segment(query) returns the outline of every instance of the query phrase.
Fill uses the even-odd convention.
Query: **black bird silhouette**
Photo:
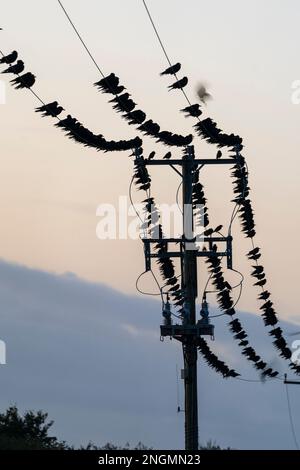
[[[149,154],[148,159],[148,160],[152,160],[154,157],[156,152],[154,151],[153,151]]]
[[[142,125],[138,127],[139,130],[147,135],[150,135],[155,136],[159,133],[160,129],[160,126],[152,120],[150,119],[142,124]]]
[[[176,89],[183,89],[188,83],[188,79],[187,77],[183,77],[183,78],[175,82],[171,85],[168,86],[169,90],[170,91]]]
[[[189,106],[180,110],[182,112],[186,114],[186,117],[190,116],[195,117],[199,117],[202,113],[202,109],[201,111],[200,106],[199,104],[196,104]]]
[[[128,121],[129,125],[133,125],[133,124],[137,125],[140,124],[145,121],[146,117],[146,114],[141,110],[137,110],[133,111],[124,115],[124,118]]]
[[[204,234],[206,237],[211,236],[214,232],[214,231],[212,228],[207,230],[204,232]]]
[[[259,295],[259,299],[262,300],[267,300],[270,296],[271,295],[270,292],[266,291],[264,291]]]
[[[55,124],[56,127],[60,127],[62,128],[69,129],[69,128],[73,129],[77,122],[77,119],[72,117],[71,115],[66,115],[68,116],[64,119]]]
[[[57,101],[56,101],[49,103],[35,109],[36,112],[38,112],[42,113],[42,116],[45,117],[47,116],[56,117],[65,109],[60,106],[59,106]]]
[[[222,156],[222,151],[220,150],[218,150],[216,157],[216,159],[220,159]]]
[[[18,57],[18,53],[17,51],[13,51],[11,54],[4,56],[0,59],[0,63],[5,64],[11,64],[16,61]]]
[[[170,159],[172,155],[171,152],[167,152],[163,158],[164,159]]]
[[[160,74],[161,76],[166,75],[173,75],[177,73],[178,73],[181,68],[181,64],[179,63],[174,64],[176,65],[171,66],[161,73]]]
[[[109,103],[117,103],[121,100],[125,100],[124,101],[129,99],[131,95],[129,93],[125,93],[119,96],[116,96],[116,97],[110,100],[109,99]]]
[[[11,80],[11,83],[16,86],[14,87],[17,89],[30,88],[34,85],[35,81],[35,76],[30,72],[29,72],[25,74],[17,77],[15,79]]]
[[[205,86],[202,84],[200,84],[197,89],[197,94],[201,102],[203,102],[205,105],[207,100],[212,98],[211,94],[208,93]]]
[[[12,65],[2,72],[3,73],[7,73],[20,74],[24,69],[25,68],[24,63],[22,60],[18,60],[16,64],[14,65]]]
[[[105,93],[118,94],[124,91],[125,87],[121,86],[119,86],[119,78],[113,73],[110,74],[99,81],[95,83],[94,82],[94,86],[97,86],[101,91]]]
[[[266,279],[263,279],[259,281],[254,284],[254,286],[258,286],[263,287],[266,283],[267,282]]]

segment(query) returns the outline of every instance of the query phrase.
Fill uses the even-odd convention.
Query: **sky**
[[[148,4],[171,60],[182,63],[183,74],[189,76],[188,95],[196,102],[196,85],[204,81],[213,97],[207,106],[207,113],[227,132],[242,135],[245,145],[244,154],[249,165],[251,194],[257,223],[257,243],[262,249],[264,265],[276,308],[281,319],[299,324],[298,293],[299,252],[296,248],[300,226],[299,210],[299,130],[300,105],[292,104],[292,83],[300,78],[298,46],[300,38],[298,21],[300,6],[296,0],[239,1],[235,0],[206,2],[193,0],[183,3],[178,0],[149,0]],[[104,203],[117,204],[119,196],[127,196],[133,167],[129,152],[117,154],[100,154],[70,142],[47,117],[43,119],[33,111],[39,104],[29,92],[13,90],[5,75],[6,103],[0,105],[1,143],[0,206],[1,228],[1,258],[9,267],[11,262],[24,267],[24,273],[47,273],[55,279],[68,273],[79,277],[85,286],[96,285],[106,292],[107,299],[124,295],[133,302],[146,302],[135,290],[136,277],[144,270],[143,246],[136,240],[97,240],[97,206]],[[64,108],[95,132],[104,134],[108,139],[127,139],[138,135],[112,109],[106,96],[98,92],[93,85],[101,77],[72,30],[57,2],[32,0],[26,2],[1,0],[0,49],[6,54],[15,49],[37,78],[34,90],[47,102],[58,100]],[[190,133],[192,123],[178,111],[186,105],[180,93],[168,92],[169,80],[158,75],[167,65],[140,0],[121,1],[65,0],[64,4],[105,74],[115,72],[142,108],[163,127],[184,134]],[[217,169],[208,167],[202,171],[201,181],[205,186],[212,224],[228,226],[232,210],[232,188],[228,168],[221,166]],[[249,278],[250,267],[244,256],[251,246],[241,235],[237,221],[233,228],[234,244],[234,266],[246,276],[239,309],[256,314],[258,310],[256,295]],[[152,171],[153,193],[159,202],[174,202],[179,181],[172,170],[157,168]],[[214,149],[196,137],[194,142],[197,157],[214,157]],[[164,155],[166,149],[145,137],[144,146],[146,154],[155,149],[158,155]],[[144,276],[139,286],[152,293],[157,289],[151,278]],[[206,282],[207,274],[199,262],[199,289]],[[239,276],[227,272],[230,282],[239,281]],[[134,192],[134,201],[144,200],[142,193]],[[148,307],[157,313],[154,330],[158,326],[159,308]],[[61,306],[56,301],[53,315],[59,315]],[[87,309],[93,300],[84,292]],[[168,357],[174,366],[173,349]],[[101,315],[105,315],[105,302],[101,307]],[[235,446],[247,445],[238,439]],[[32,318],[33,325],[38,325],[38,318]],[[15,292],[15,300],[19,303],[19,293]],[[180,151],[175,151],[173,156],[181,156]],[[29,305],[35,302],[33,293]],[[174,443],[181,440],[173,435]]]
[[[102,446],[109,441],[123,446],[128,441],[132,446],[141,441],[149,447],[160,449],[181,449],[183,445],[184,415],[177,412],[178,403],[183,410],[182,380],[178,378],[179,392],[177,397],[177,367],[179,376],[182,365],[180,345],[167,339],[162,343],[159,337],[160,307],[159,302],[121,293],[104,285],[88,282],[70,274],[56,275],[10,263],[0,262],[1,338],[7,343],[7,366],[0,366],[1,382],[0,409],[4,409],[10,404],[17,404],[21,412],[30,409],[44,409],[55,422],[51,433],[76,446],[84,445],[90,441]],[[246,379],[255,380],[251,382],[223,378],[212,371],[199,359],[198,376],[199,410],[199,436],[201,444],[213,439],[222,446],[238,449],[295,449],[289,421],[285,386],[281,380],[271,380],[262,385],[256,372],[240,353],[238,346],[234,344],[226,327],[226,319],[216,319],[216,342],[209,341],[209,346]],[[276,359],[276,353],[266,333],[261,319],[252,314],[238,312],[241,319],[251,332],[251,341],[258,352],[283,374],[284,365]],[[296,432],[299,436],[300,411],[298,386],[289,386],[289,394]],[[295,325],[283,322],[283,328],[288,332],[296,331]]]

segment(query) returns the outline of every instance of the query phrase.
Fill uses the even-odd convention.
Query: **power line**
[[[92,60],[97,69],[103,78],[105,78],[105,76],[101,69],[100,68],[94,57],[90,51],[82,37],[74,23],[70,17],[70,16],[68,13],[60,0],[58,0],[58,2],[68,20],[85,49]]]

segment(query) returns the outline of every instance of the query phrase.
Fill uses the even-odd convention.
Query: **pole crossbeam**
[[[238,160],[237,158],[233,158],[225,159],[227,158],[222,158],[220,159],[193,159],[193,165],[234,165]],[[145,159],[144,164],[148,166],[161,165],[166,166],[175,165],[184,166],[184,159],[172,159],[168,160],[160,159],[155,159],[151,160]]]
[[[208,257],[214,255],[220,257],[225,257],[229,256],[227,252],[208,252],[210,251],[203,252],[199,252],[196,250],[185,250],[194,253],[195,258],[196,257]],[[182,254],[179,252],[167,252],[165,253],[152,253],[148,256],[151,258],[182,258]]]

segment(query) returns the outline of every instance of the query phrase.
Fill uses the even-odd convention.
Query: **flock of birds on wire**
[[[269,291],[265,289],[267,281],[264,268],[259,262],[261,255],[260,248],[254,246],[253,239],[256,233],[253,208],[249,197],[248,174],[245,158],[241,154],[243,147],[242,138],[236,135],[224,133],[211,118],[199,119],[203,112],[202,106],[198,102],[180,110],[187,117],[192,117],[197,119],[194,129],[201,138],[218,148],[216,158],[222,158],[221,148],[226,148],[233,160],[232,176],[235,197],[233,201],[237,206],[242,230],[246,237],[252,239],[253,247],[247,255],[252,265],[251,275],[254,279],[254,286],[260,289],[259,299],[261,303],[260,310],[265,326],[269,328],[269,334],[281,357],[289,361],[289,366],[295,373],[300,374],[300,366],[291,362],[292,354],[283,335],[283,331],[278,325],[278,319]],[[59,118],[64,109],[56,100],[35,109],[43,117],[51,117],[57,119],[56,127],[62,129],[67,137],[82,145],[106,152],[132,150],[135,157],[134,166],[134,178],[137,188],[146,192],[147,197],[144,201],[146,214],[145,227],[152,233],[159,233],[155,249],[160,256],[157,260],[161,274],[165,281],[165,286],[180,316],[185,316],[185,293],[175,272],[175,265],[168,255],[168,244],[164,239],[163,231],[154,198],[150,196],[151,180],[143,153],[142,140],[139,136],[128,140],[106,140],[102,134],[95,134],[85,127],[75,118],[68,114],[64,119]],[[193,142],[193,134],[184,136],[161,129],[158,123],[148,118],[144,110],[136,109],[137,105],[115,74],[111,73],[94,84],[102,93],[114,95],[109,101],[115,111],[121,115],[129,125],[134,125],[142,134],[154,138],[156,142],[171,147],[182,147],[185,156],[189,145]],[[249,342],[248,337],[239,319],[233,317],[236,313],[231,293],[232,287],[225,279],[222,271],[221,260],[217,255],[217,246],[213,245],[212,249],[207,256],[207,262],[212,284],[216,287],[218,304],[221,310],[231,318],[228,327],[239,346],[243,349],[242,353],[264,377],[275,378],[278,374],[256,352]],[[18,51],[0,57],[0,65],[7,67],[1,73],[15,75],[11,82],[16,89],[31,89],[37,78],[30,72],[23,73],[25,69],[25,63],[18,58]],[[192,201],[194,210],[202,206],[196,215],[196,222],[205,228],[205,237],[221,230],[221,225],[215,229],[209,228],[209,219],[203,185],[199,181],[199,170],[195,169],[193,175],[193,188]],[[231,369],[210,350],[203,337],[197,339],[197,347],[210,367],[225,377],[235,377],[239,375],[235,370]],[[182,90],[188,83],[187,77],[178,80],[176,75],[181,69],[180,62],[162,71],[161,76],[175,75],[176,81],[168,86],[169,91]],[[211,96],[202,84],[198,90],[198,97],[203,105]],[[153,150],[147,158],[151,160],[156,157]],[[167,152],[164,158],[169,160],[172,156],[172,152]]]

